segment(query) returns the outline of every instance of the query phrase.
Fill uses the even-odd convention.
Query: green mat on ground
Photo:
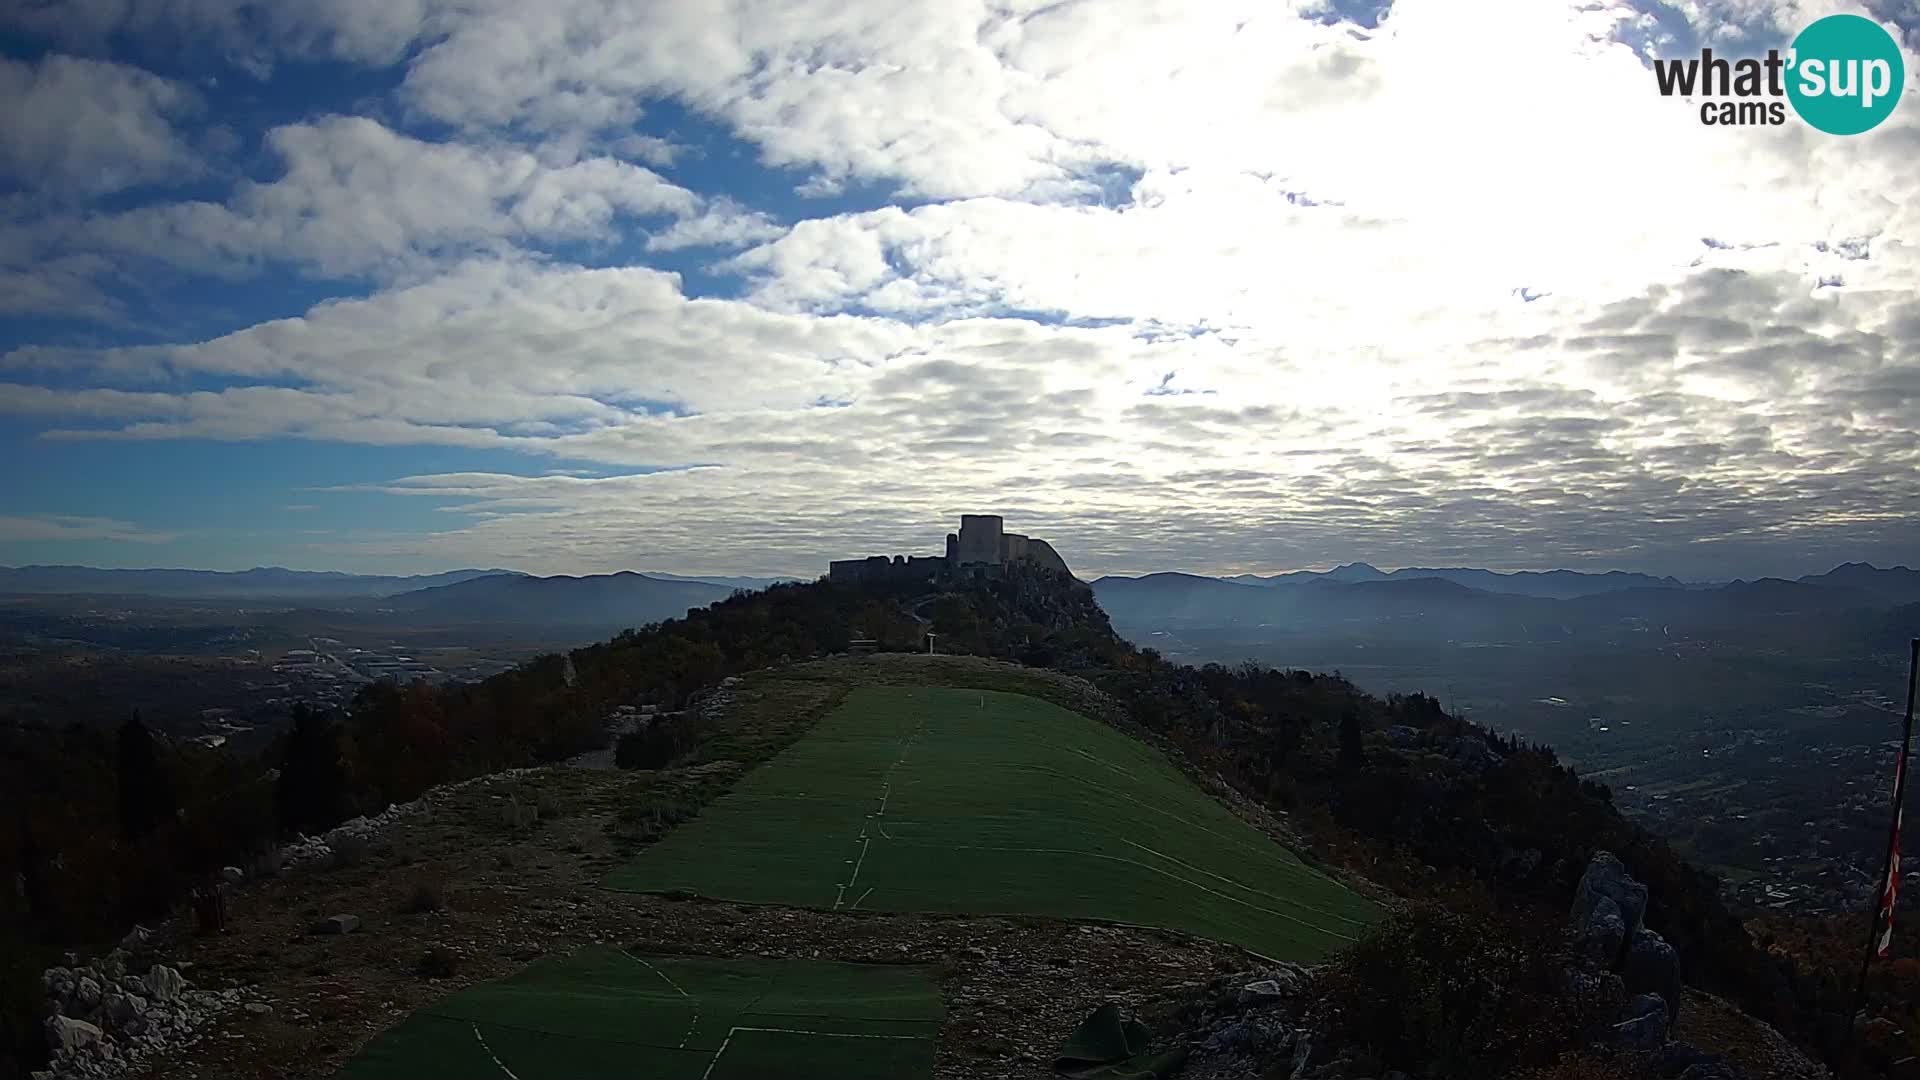
[[[1113,728],[1034,697],[1000,692],[924,687],[861,687],[798,742],[739,780],[732,790],[607,877],[612,890],[691,893],[736,902],[808,906],[839,910],[1056,916],[1180,930],[1282,959],[1315,961],[1357,939],[1379,915],[1374,905],[1313,869],[1199,789],[1159,752]]]
[[[1074,1080],[1155,1080],[1173,1075],[1185,1061],[1186,1050],[1176,1049],[1152,1055],[1147,1053],[1152,1031],[1137,1020],[1124,1016],[1117,1005],[1109,1003],[1098,1008],[1079,1025],[1053,1062],[1055,1071]]]
[[[934,1039],[944,1014],[939,992],[919,967],[814,961],[648,955],[595,946],[540,961],[513,977],[461,990],[421,1010],[378,1037],[336,1075],[339,1080],[463,1080],[509,1076],[522,1080],[786,1080],[923,1080],[931,1075]]]

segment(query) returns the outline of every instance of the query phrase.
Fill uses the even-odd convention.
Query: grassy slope
[[[666,1080],[713,1079],[767,1075],[768,1062],[778,1062],[778,1073],[799,1078],[924,1077],[932,1070],[932,1039],[943,1015],[939,994],[919,968],[785,960],[636,956],[611,948],[589,947],[571,955],[542,961],[512,978],[467,989],[416,1014],[380,1038],[338,1075],[345,1080],[426,1080],[512,1074],[524,1079],[648,1076]]]
[[[736,901],[887,910],[1048,915],[1167,927],[1237,944],[1271,956],[1313,960],[1346,943],[1373,919],[1372,905],[1316,872],[1196,789],[1157,752],[1103,725],[1033,697],[982,690],[862,687],[796,744],[742,780],[732,792],[610,876],[608,887],[639,891],[688,891]]]

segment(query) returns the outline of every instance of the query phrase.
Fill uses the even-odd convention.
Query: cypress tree
[[[345,819],[346,781],[340,727],[303,705],[296,706],[275,791],[275,814],[282,834],[319,833]]]
[[[174,818],[177,808],[171,783],[159,761],[153,737],[135,710],[119,730],[117,760],[117,787],[119,820],[123,837],[131,843],[143,839]]]

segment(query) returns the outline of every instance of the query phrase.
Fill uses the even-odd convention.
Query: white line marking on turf
[[[663,971],[643,958],[624,950],[619,950],[626,956],[658,976],[683,997],[692,1001],[692,996]],[[700,1013],[696,1002],[694,1016],[678,1048],[685,1048],[698,1026],[700,1019]]]
[[[708,1080],[719,1061],[726,1051],[734,1035],[743,1032],[773,1033],[836,1038],[920,1041],[923,1037],[915,1035],[897,1035],[866,1033],[842,1033],[810,1031],[806,1030],[748,1026],[737,1026],[730,1029],[702,1076],[702,1080]]]
[[[733,1027],[729,1032],[754,1032],[804,1035],[818,1037],[875,1039],[918,1041],[924,1036],[912,1035],[897,1035],[873,1033],[843,1033],[751,1026]]]
[[[858,859],[855,863],[853,872],[846,886],[850,888],[857,883],[860,871],[864,862],[864,858],[870,846],[871,838],[867,836],[863,828],[861,836],[862,846]]]
[[[708,1080],[719,1061],[726,1051],[735,1032],[740,1029],[732,1027],[727,1034],[702,1076],[702,1080]]]
[[[644,959],[622,949],[622,954],[644,967],[664,981],[683,997],[691,999],[691,995],[681,987],[665,973]]]
[[[984,845],[961,845],[907,844],[912,846],[951,850],[1002,851],[1077,856],[1120,863],[1137,867],[1186,884],[1239,905],[1284,919],[1343,940],[1352,941],[1356,938],[1277,910],[1249,902],[1212,888],[1202,883],[1139,861],[1102,853],[1070,849]]]
[[[1205,869],[1124,837],[1117,837],[1121,842],[1190,871],[1206,876],[1256,895],[1296,906],[1323,916],[1358,926],[1365,925],[1361,920],[1339,915],[1298,899],[1266,891],[1229,877]]]
[[[875,829],[883,839],[892,840],[881,821],[891,796],[891,777],[896,769],[905,761],[912,745],[926,725],[924,719],[901,743],[901,754],[883,773],[882,794],[876,813],[866,815],[865,820],[873,822]],[[836,897],[833,908],[838,911],[845,905],[845,892],[856,884],[872,839],[868,832],[867,826],[863,824],[858,838],[862,845],[857,860],[845,860],[855,866],[848,880],[836,885]]]
[[[874,887],[869,886],[851,906],[851,909],[858,909],[863,901],[874,891]]]
[[[476,1039],[493,1062],[510,1080],[519,1080],[516,1074],[503,1063],[493,1052],[480,1031],[476,1023],[470,1026]]]

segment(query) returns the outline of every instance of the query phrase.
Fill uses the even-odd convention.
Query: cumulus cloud
[[[228,202],[169,204],[89,220],[84,238],[108,250],[183,261],[205,270],[226,270],[279,260],[302,261],[328,277],[410,269],[427,260],[477,251],[510,252],[519,242],[595,238],[617,215],[674,216],[694,214],[703,200],[645,168],[605,157],[547,163],[525,149],[428,142],[399,134],[364,117],[333,117],[316,123],[284,126],[269,134],[268,145],[286,162],[286,174],[270,182],[243,184]]]
[[[199,95],[182,84],[127,65],[55,54],[29,63],[0,56],[0,99],[8,104],[0,113],[0,178],[53,196],[102,194],[144,184],[177,184],[197,178],[204,166],[175,126],[199,107]]]
[[[162,202],[117,212],[71,211],[0,216],[0,275],[18,274],[28,285],[0,304],[27,313],[51,311],[101,313],[118,307],[100,285],[153,262],[220,277],[243,279],[271,265],[291,265],[325,277],[421,277],[437,266],[476,255],[521,256],[566,243],[605,247],[619,237],[621,222],[661,222],[658,248],[746,246],[779,232],[767,219],[725,198],[707,199],[640,165],[612,157],[538,153],[503,143],[432,142],[402,134],[368,117],[335,116],[273,129],[265,140],[285,169],[275,180],[242,182],[225,201]]]

